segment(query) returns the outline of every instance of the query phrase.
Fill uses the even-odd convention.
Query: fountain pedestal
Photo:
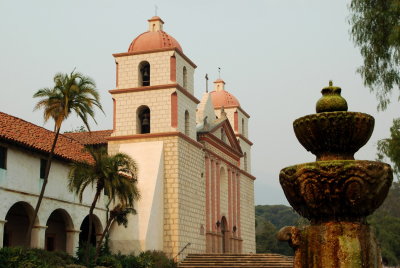
[[[316,162],[302,164],[288,167],[281,170],[280,175],[280,183],[289,202],[299,214],[310,220],[311,225],[302,228],[292,227],[283,227],[278,234],[278,239],[287,241],[295,250],[294,268],[301,268],[319,267],[324,268],[334,268],[381,267],[380,251],[371,228],[366,222],[366,217],[374,212],[382,203],[386,197],[392,181],[392,171],[390,166],[382,162],[354,160],[354,155],[368,140],[372,134],[374,123],[373,117],[364,113],[347,112],[347,103],[340,95],[341,89],[331,85],[322,90],[323,96],[317,103],[317,114],[309,115],[298,119],[293,123],[296,136],[301,144],[309,151],[316,155]]]

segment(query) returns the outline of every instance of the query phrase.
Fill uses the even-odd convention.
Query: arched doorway
[[[92,231],[90,239],[90,243],[92,246],[96,246],[97,240],[97,234],[101,234],[102,230],[101,224],[99,218],[95,215],[93,215],[92,227]],[[88,238],[89,226],[89,216],[86,216],[83,221],[80,227],[79,241],[79,245],[82,245],[86,243]]]
[[[68,241],[73,238],[67,235],[67,230],[73,230],[73,225],[72,220],[69,214],[65,210],[61,209],[56,209],[58,210],[53,211],[49,217],[46,224],[47,228],[45,232],[45,249],[49,251],[67,251],[67,245],[73,243],[73,241]]]
[[[20,246],[29,246],[31,241],[26,241],[25,238],[29,225],[33,217],[34,210],[30,204],[26,202],[16,202],[9,210],[5,218],[6,222],[4,228],[3,247]],[[38,225],[38,221],[37,218],[34,225]]]
[[[229,251],[229,231],[227,221],[224,215],[221,220],[221,225],[222,243],[222,253],[228,253]]]

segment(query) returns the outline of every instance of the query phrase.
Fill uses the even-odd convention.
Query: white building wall
[[[127,228],[114,224],[110,232],[110,246],[113,251],[128,254],[134,251],[138,253],[149,249],[154,250],[163,250],[164,206],[164,141],[155,141],[151,142],[127,143],[119,145],[119,151],[130,155],[137,163],[139,168],[138,179],[138,188],[142,196],[135,206],[138,215],[130,215]]]
[[[178,96],[178,131],[185,133],[185,111],[189,111],[189,137],[193,139],[194,140],[196,140],[196,106],[198,106],[194,102],[181,92],[177,90]]]
[[[187,85],[185,88],[188,92],[194,95],[194,74],[195,68],[194,68],[181,56],[177,53],[175,53],[176,61],[176,82],[183,87],[183,67],[186,67],[187,73]]]
[[[244,162],[244,158],[243,156],[240,160],[240,167],[241,169],[247,171],[245,172],[251,173],[251,145],[249,144],[245,141],[239,137],[239,140],[240,144],[243,154],[246,153],[247,157],[247,170],[245,170]]]
[[[40,191],[42,183],[42,179],[40,179],[40,159],[47,156],[35,153],[16,147],[6,145],[7,149],[7,170],[0,169],[0,221],[4,221],[9,210],[16,202],[26,202],[33,208],[35,207]],[[68,190],[68,178],[69,167],[68,163],[53,159],[45,194],[38,214],[37,225],[42,227],[38,237],[39,241],[39,247],[44,247],[44,233],[47,221],[52,212],[58,209],[64,210],[72,218],[73,230],[79,234],[79,230],[84,218],[88,215],[90,206],[94,196],[94,190],[88,187],[83,196],[83,202],[79,203],[79,198]],[[105,201],[102,197],[99,201],[94,213],[100,220],[104,228],[106,219]],[[3,235],[3,228],[0,235]]]
[[[245,176],[242,173],[240,176],[240,212],[241,232],[241,236],[243,240],[242,253],[256,253],[255,230],[255,219],[254,196],[254,182],[252,179]]]

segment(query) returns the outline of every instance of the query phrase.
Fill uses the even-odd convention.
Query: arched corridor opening
[[[6,222],[4,227],[3,247],[20,246],[30,246],[30,241],[26,241],[25,238],[30,222],[33,218],[34,210],[31,205],[25,202],[16,202],[9,210],[5,218]],[[36,233],[32,232],[31,240],[33,235],[36,235]],[[34,225],[38,225],[37,219]]]
[[[69,244],[73,245],[72,237],[67,235],[67,230],[73,230],[73,226],[71,217],[65,210],[61,209],[56,209],[58,210],[53,211],[49,217],[46,224],[47,228],[45,232],[45,249],[49,251],[67,251],[67,249]]]
[[[95,215],[93,215],[92,227],[92,231],[90,239],[90,243],[92,246],[96,246],[97,240],[97,235],[102,233],[102,229],[101,224],[99,218]],[[89,216],[86,216],[83,221],[80,227],[79,241],[79,245],[82,245],[86,243],[88,238],[89,228]]]

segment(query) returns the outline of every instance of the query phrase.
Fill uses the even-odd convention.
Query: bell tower
[[[138,186],[143,196],[134,208],[138,211],[138,216],[130,216],[128,229],[120,228],[110,239],[110,245],[113,250],[129,253],[134,249],[138,251],[151,250],[163,250],[173,258],[188,242],[192,242],[193,237],[182,235],[183,230],[197,235],[196,241],[203,241],[198,229],[204,221],[204,213],[199,213],[204,203],[204,196],[201,192],[191,195],[194,189],[204,189],[202,171],[204,167],[202,145],[196,141],[196,109],[199,101],[194,95],[194,71],[196,66],[184,53],[178,41],[164,31],[164,21],[159,17],[152,17],[148,22],[148,30],[135,38],[130,45],[127,52],[114,54],[116,66],[116,88],[109,91],[112,96],[114,105],[113,132],[109,139],[108,150],[110,154],[121,152],[128,154],[137,162],[139,167]],[[193,252],[204,252],[205,242],[200,242],[192,247]]]
[[[183,133],[193,139],[196,139],[195,126],[195,118],[196,106],[199,101],[194,96],[193,76],[196,66],[184,53],[179,43],[171,36],[163,31],[163,20],[157,16],[148,20],[149,24],[147,32],[141,34],[132,41],[127,52],[114,54],[116,65],[116,89],[110,90],[114,103],[114,131],[113,136],[123,136],[140,134],[172,132],[177,131]]]

